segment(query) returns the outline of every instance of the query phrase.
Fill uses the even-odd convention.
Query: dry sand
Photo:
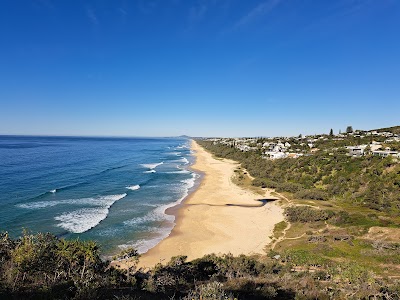
[[[176,217],[176,225],[169,236],[141,257],[139,267],[151,267],[160,262],[165,263],[169,261],[172,256],[185,255],[191,260],[212,253],[220,254],[229,253],[235,255],[264,253],[263,249],[269,242],[275,224],[283,220],[283,210],[275,202],[269,202],[263,206],[259,199],[269,199],[268,192],[264,197],[244,189],[232,183],[231,179],[238,164],[233,161],[216,159],[193,140],[192,145],[196,158],[196,163],[191,167],[195,170],[203,172],[204,176],[198,189],[194,192],[180,205],[175,213]]]

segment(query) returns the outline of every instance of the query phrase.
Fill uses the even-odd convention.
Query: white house
[[[386,157],[391,156],[400,157],[400,153],[396,151],[382,151],[376,150],[378,151],[372,151],[372,154],[375,156]]]
[[[346,146],[346,150],[347,148],[349,151],[349,155],[354,156],[360,156],[364,155],[367,145],[360,145],[356,146]]]
[[[287,157],[287,154],[284,152],[267,151],[266,153],[265,151],[265,155],[268,155],[266,156],[273,160],[274,159],[279,159]]]

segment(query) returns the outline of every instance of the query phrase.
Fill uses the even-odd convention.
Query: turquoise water
[[[98,241],[106,254],[111,254],[129,246],[134,246],[141,252],[148,250],[169,234],[174,224],[174,217],[165,214],[165,209],[179,203],[194,186],[198,175],[187,169],[193,159],[189,146],[190,140],[177,138],[101,138],[0,136],[0,231],[7,231],[13,236],[19,236],[25,227],[33,232],[51,232],[61,237],[87,239]]]

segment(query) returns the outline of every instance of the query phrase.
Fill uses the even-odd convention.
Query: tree
[[[353,131],[353,130],[352,126],[347,126],[346,131],[346,133],[352,133]]]
[[[366,145],[368,146],[364,149],[364,154],[366,155],[371,153],[371,149],[370,145]]]
[[[129,247],[117,255],[113,257],[114,260],[123,261],[127,268],[126,272],[128,281],[130,281],[130,276],[134,274],[136,270],[136,267],[138,263],[140,256],[140,255],[137,250],[131,247]]]
[[[330,135],[331,137],[335,134],[333,134],[333,129],[330,129],[329,137]]]

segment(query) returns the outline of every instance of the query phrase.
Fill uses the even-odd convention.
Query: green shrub
[[[236,298],[224,291],[223,284],[219,282],[209,282],[211,283],[203,284],[198,286],[193,290],[189,292],[189,294],[182,300],[235,300]]]
[[[302,189],[294,194],[294,197],[300,199],[322,200],[327,200],[328,198],[328,194],[324,191],[317,189]]]
[[[253,180],[252,183],[253,186],[258,186],[264,188],[269,188],[274,189],[278,187],[280,185],[276,182],[268,179],[259,179],[257,178]]]
[[[328,260],[317,254],[307,250],[301,249],[298,249],[294,250],[287,250],[284,254],[285,260],[293,264],[298,265],[304,266],[305,265],[316,265],[320,266],[324,265],[329,262],[328,261]]]
[[[285,208],[285,213],[287,217],[290,222],[300,222],[305,223],[321,221],[327,220],[334,216],[334,212],[329,210],[321,210],[312,208],[308,206],[293,206]]]
[[[302,185],[298,184],[299,183],[284,182],[277,185],[276,189],[279,192],[286,192],[295,193],[301,190],[302,189]]]

